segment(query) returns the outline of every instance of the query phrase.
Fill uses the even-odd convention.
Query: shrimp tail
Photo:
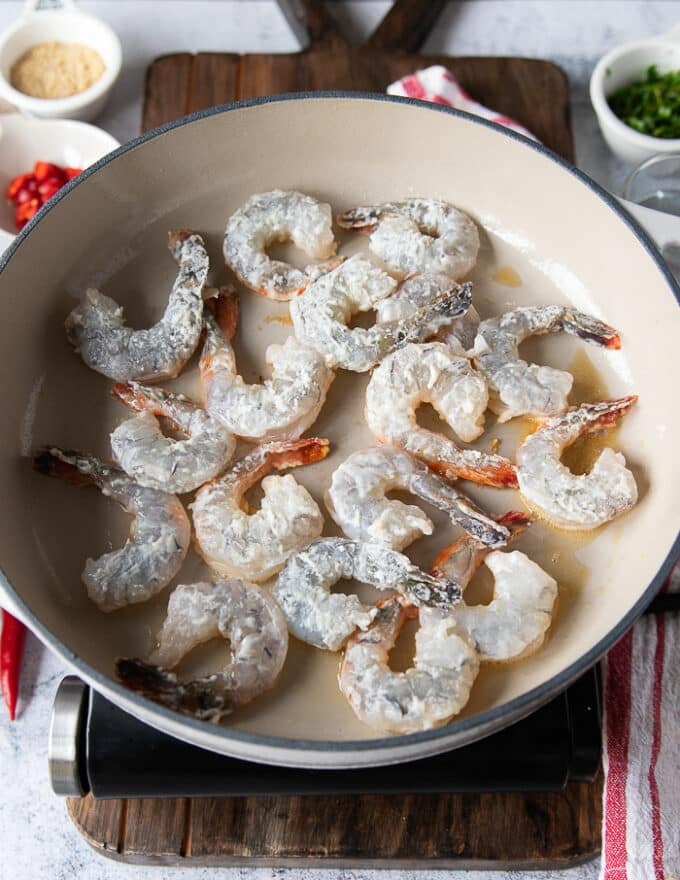
[[[384,213],[382,208],[378,206],[360,207],[349,210],[337,216],[337,223],[342,228],[364,233],[373,233]]]
[[[462,591],[460,585],[454,581],[447,578],[437,578],[424,573],[417,577],[410,577],[403,587],[403,593],[411,604],[418,606],[438,607],[445,610],[460,602],[462,597]]]
[[[216,293],[204,300],[204,313],[209,313],[214,319],[221,332],[227,340],[232,340],[235,335],[239,318],[239,298],[236,289],[231,285],[226,285],[219,288]]]
[[[578,408],[581,413],[585,415],[586,423],[583,430],[590,433],[603,429],[614,427],[619,421],[637,401],[638,395],[631,395],[617,399],[590,404],[583,404]]]
[[[219,676],[215,675],[184,683],[180,682],[175,674],[139,659],[118,657],[115,661],[116,673],[121,682],[129,688],[170,708],[200,719],[216,723],[223,717],[231,713],[234,707],[227,694],[219,692],[211,687]]]
[[[32,461],[34,470],[41,474],[59,478],[71,485],[78,486],[89,486],[96,485],[96,478],[92,466],[80,452],[73,450],[62,450],[55,447],[45,447],[38,450],[34,455]]]
[[[586,314],[573,309],[566,309],[560,323],[564,331],[575,335],[587,342],[593,343],[611,350],[618,350],[622,347],[619,333],[612,327],[601,321]]]
[[[270,468],[282,470],[316,462],[322,460],[330,453],[330,441],[326,438],[311,437],[293,441],[276,441],[266,444],[261,448]]]
[[[459,463],[445,462],[428,462],[429,466],[436,472],[440,474],[446,479],[453,481],[460,479],[465,479],[478,484],[487,485],[497,488],[516,488],[518,484],[515,465],[509,460],[497,455],[488,455],[484,463],[477,465],[472,464],[462,459]]]
[[[468,534],[457,540],[447,547],[436,557],[430,571],[433,576],[439,578],[449,578],[453,577],[459,580],[469,581],[492,547],[484,546],[481,541],[472,534]],[[495,519],[497,524],[504,527],[508,536],[505,543],[509,544],[522,534],[531,524],[531,520],[524,512],[512,510]]]

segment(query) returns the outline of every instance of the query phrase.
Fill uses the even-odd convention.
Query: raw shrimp
[[[517,452],[517,474],[520,491],[530,505],[534,506],[554,524],[562,528],[580,530],[593,529],[624,513],[635,505],[638,495],[635,478],[626,465],[624,456],[610,448],[604,448],[588,474],[574,475],[560,460],[561,452],[584,434],[614,426],[636,401],[638,396],[629,396],[615,400],[579,405],[546,420],[538,430],[528,436]]]
[[[291,316],[298,339],[314,348],[324,356],[329,367],[340,367],[361,373],[371,368],[389,353],[401,348],[408,343],[428,338],[450,323],[453,318],[466,312],[470,305],[471,291],[469,287],[462,287],[450,281],[448,287],[406,318],[374,325],[370,328],[349,328],[348,323],[354,313],[369,310],[395,290],[396,282],[383,271],[375,267],[361,255],[356,255],[311,284],[302,296],[291,303]]]
[[[82,576],[89,597],[102,611],[110,612],[128,605],[147,601],[163,589],[178,572],[187,553],[190,541],[190,524],[183,506],[175,495],[140,486],[117,467],[104,463],[91,454],[47,448],[38,452],[34,458],[34,467],[41,473],[59,477],[76,486],[95,485],[107,496],[118,502],[123,509],[134,517],[129,538],[123,548],[104,554],[95,560],[87,559]]]
[[[451,618],[434,609],[405,607],[397,596],[379,604],[375,619],[366,631],[356,633],[347,642],[339,676],[340,688],[360,720],[378,730],[405,734],[440,726],[459,713],[468,701],[471,689],[479,670],[479,660],[473,642],[465,631]],[[416,649],[412,667],[403,672],[394,672],[389,667],[389,654],[406,620],[417,615],[420,623],[416,636]]]
[[[272,365],[272,378],[258,385],[247,385],[237,371],[234,351],[222,327],[235,328],[238,311],[237,300],[234,294],[228,297],[221,296],[207,302],[205,314],[206,337],[200,361],[200,370],[203,383],[207,410],[235,434],[251,441],[296,438],[309,428],[316,419],[323,405],[334,374],[326,365],[323,357],[314,349],[302,344],[293,335],[282,345],[270,345],[266,352],[266,362]],[[213,316],[211,309],[216,311],[217,319]]]
[[[166,617],[158,638],[158,646],[147,662],[135,659],[117,658],[116,670],[120,680],[128,686],[173,709],[214,723],[272,687],[283,666],[287,654],[288,636],[285,621],[276,603],[268,593],[253,584],[234,579],[177,586],[170,596]],[[195,647],[220,636],[230,644],[231,656],[220,671],[191,681],[179,681],[176,674],[166,671],[173,668]]]
[[[401,550],[421,535],[432,534],[434,524],[419,507],[386,498],[387,492],[394,489],[407,490],[441,510],[445,511],[453,522],[478,538],[485,545],[493,547],[504,546],[509,536],[509,531],[485,514],[468,498],[436,475],[425,465],[401,450],[386,446],[356,452],[348,457],[333,473],[330,486],[325,496],[326,505],[334,520],[350,538],[362,541],[383,543],[395,550]]]
[[[185,493],[195,489],[216,476],[224,469],[235,451],[236,439],[223,424],[185,396],[131,382],[126,384],[115,384],[112,390],[114,397],[140,413],[122,423],[111,434],[111,445],[114,456],[125,472],[141,485],[173,493]],[[175,428],[189,435],[189,439],[177,441],[163,435],[156,415],[168,418]]]
[[[114,300],[95,289],[87,290],[81,303],[70,313],[65,322],[67,337],[89,367],[117,381],[142,380],[159,380],[178,375],[196,348],[202,331],[203,292],[209,268],[208,256],[201,236],[186,230],[169,232],[169,249],[179,268],[163,318],[151,328],[136,331],[124,325],[123,309]]]
[[[228,220],[223,242],[223,253],[225,261],[243,284],[260,294],[273,300],[286,301],[298,296],[306,287],[318,267],[309,267],[303,272],[284,262],[271,260],[264,250],[274,242],[291,241],[309,255],[317,259],[325,259],[335,254],[336,244],[332,230],[332,215],[330,205],[322,203],[307,195],[293,191],[274,190],[270,192],[252,195]]]
[[[396,277],[402,278],[421,273],[442,273],[458,280],[475,267],[480,242],[477,227],[469,216],[449,203],[440,200],[415,198],[376,206],[356,208],[345,212],[337,220],[341,227],[371,234],[370,248]]]
[[[381,544],[366,544],[342,538],[321,538],[288,560],[273,589],[273,593],[284,613],[290,632],[302,641],[330,651],[338,650],[356,628],[367,629],[377,610],[363,605],[355,594],[330,593],[331,587],[342,578],[352,578],[380,589],[393,589],[402,594],[414,605],[431,605],[448,608],[460,599],[460,590],[457,584],[424,573],[401,554]]]
[[[241,506],[245,492],[273,468],[282,470],[321,460],[328,454],[329,444],[327,439],[309,438],[292,442],[272,442],[255,449],[234,464],[221,477],[199,489],[191,507],[198,551],[210,566],[223,575],[244,577],[258,582],[264,581],[280,570],[290,555],[303,548],[322,533],[323,517],[314,499],[291,475],[266,477],[262,482],[263,497],[259,511],[249,516]]]
[[[482,563],[486,563],[494,578],[494,591],[492,601],[486,605],[467,606],[464,601],[449,613],[451,618],[471,636],[482,661],[504,662],[524,657],[539,648],[551,623],[553,607],[557,596],[557,585],[554,579],[521,552],[492,552],[470,536],[465,536],[441,553],[432,570],[433,574],[455,579],[464,590]],[[524,531],[529,522],[522,514],[512,512],[499,519],[511,528],[513,538]]]
[[[474,371],[467,359],[457,356],[443,343],[411,344],[384,359],[373,374],[367,388],[365,410],[368,427],[380,442],[395,445],[425,461],[431,468],[450,480],[460,477],[498,487],[516,486],[515,466],[510,461],[498,455],[471,449],[461,449],[451,439],[417,426],[416,409],[422,402],[429,402],[462,440],[471,441],[482,433],[483,416],[488,400],[486,381],[482,375]]]
[[[377,303],[375,309],[379,323],[406,318],[431,301],[439,292],[451,286],[450,278],[445,275],[424,274],[414,276],[403,283],[393,294]],[[463,356],[473,346],[480,321],[479,315],[472,304],[462,316],[456,318],[436,335],[435,339],[448,345],[454,354]],[[471,286],[468,281],[463,287]]]
[[[564,331],[578,336],[588,342],[610,349],[620,349],[620,337],[616,330],[591,316],[571,308],[554,306],[521,307],[480,324],[473,351],[476,367],[486,375],[490,391],[489,407],[497,414],[500,423],[519,415],[547,415],[560,412],[566,408],[568,395],[573,383],[573,376],[569,372],[529,363],[519,358],[518,345],[529,336]]]

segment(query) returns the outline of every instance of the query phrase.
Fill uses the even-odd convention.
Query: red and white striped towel
[[[604,661],[604,759],[605,781],[601,880],[680,880],[680,612],[645,615],[611,650]],[[535,140],[534,136],[515,121],[483,106],[472,99],[444,66],[433,66],[403,78],[387,88],[389,94],[412,97],[464,110],[515,130]],[[680,592],[680,562],[661,592]]]
[[[436,65],[418,71],[388,86],[387,94],[409,97],[440,104],[468,112],[509,128],[536,141],[535,136],[515,120],[488,108],[474,100],[460,85],[452,74],[443,66]]]
[[[605,780],[602,861],[601,880],[669,880],[680,877],[680,612],[645,615],[609,652],[604,662],[604,758]],[[680,568],[678,564],[661,592],[680,592]]]

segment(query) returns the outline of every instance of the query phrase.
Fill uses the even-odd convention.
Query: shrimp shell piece
[[[435,561],[431,574],[456,580],[464,590],[469,585],[480,566],[485,562],[494,576],[494,592],[491,602],[486,605],[469,606],[463,601],[449,615],[469,633],[483,662],[507,662],[525,657],[539,648],[551,623],[553,607],[557,596],[557,584],[549,575],[522,553],[493,553],[467,534],[444,550]],[[512,511],[498,519],[512,531],[511,540],[522,534],[531,522],[523,513]]]
[[[164,315],[159,322],[149,329],[134,330],[124,325],[123,309],[114,300],[93,288],[87,290],[81,302],[66,318],[65,326],[68,339],[89,367],[117,381],[141,380],[154,381],[177,376],[196,349],[202,331],[203,290],[206,283],[209,266],[208,256],[201,236],[186,229],[168,233],[169,249],[179,268]]]
[[[232,433],[205,410],[183,395],[130,382],[126,384],[118,383],[112,389],[112,395],[129,407],[138,410],[139,414],[123,422],[112,432],[110,440],[113,454],[125,472],[141,485],[178,494],[192,491],[221,472],[234,454],[236,442]],[[163,435],[156,415],[170,420],[175,428],[189,435],[188,439],[177,441]]]
[[[115,663],[117,675],[123,683],[156,701],[177,711],[216,723],[235,709],[272,688],[284,664],[288,646],[288,634],[285,621],[276,603],[268,593],[254,584],[233,579],[209,583],[178,585],[170,596],[167,613],[158,638],[158,647],[146,662],[138,659],[118,658]],[[230,642],[231,655],[224,667],[218,672],[190,681],[179,681],[176,675],[167,671],[177,665],[185,655],[195,647],[219,636]]]
[[[451,282],[450,277],[442,274],[425,274],[413,276],[406,281],[393,294],[377,303],[375,309],[379,323],[398,320],[409,316],[432,300],[439,292],[448,288]],[[451,323],[437,333],[433,340],[446,343],[455,355],[464,356],[473,347],[480,321],[480,317],[474,306],[470,305],[467,311],[462,315],[453,319]]]
[[[362,541],[383,543],[395,550],[401,550],[421,535],[433,533],[433,523],[420,507],[387,498],[385,493],[394,489],[407,490],[447,513],[452,522],[472,533],[486,545],[495,547],[504,546],[510,535],[509,530],[489,517],[468,498],[436,475],[425,465],[399,449],[383,446],[353,453],[333,473],[330,486],[325,495],[326,506],[335,521],[349,537]]]
[[[431,468],[448,480],[461,478],[502,488],[516,486],[515,466],[509,460],[497,455],[472,449],[460,449],[452,440],[417,426],[416,409],[422,402],[429,402],[463,441],[471,441],[483,432],[483,416],[488,400],[486,381],[482,375],[474,371],[468,360],[457,356],[443,343],[411,344],[384,359],[372,374],[366,393],[366,419],[369,429],[380,442],[395,445],[426,462]]]
[[[461,711],[467,702],[479,669],[479,660],[471,639],[453,620],[434,609],[405,607],[397,597],[379,604],[376,617],[369,628],[352,636],[347,643],[339,675],[340,689],[361,721],[378,730],[402,734],[431,729],[444,724]],[[404,672],[394,672],[388,667],[389,654],[405,621],[417,613],[420,625],[416,635],[416,648],[413,666]]]
[[[450,281],[447,287],[406,318],[375,325],[369,329],[349,328],[348,324],[353,314],[371,309],[395,290],[396,283],[389,275],[375,267],[361,255],[356,255],[311,284],[304,294],[290,304],[291,316],[298,339],[313,347],[324,356],[329,367],[338,367],[358,372],[367,371],[388,354],[411,342],[428,338],[468,309],[471,301],[471,287],[462,287]]]
[[[474,268],[480,244],[477,227],[469,216],[449,203],[440,200],[416,198],[374,206],[354,208],[337,217],[338,224],[343,228],[370,233],[370,248],[396,277],[403,278],[422,273],[442,273],[454,279],[460,279]]]
[[[539,510],[554,524],[564,529],[581,530],[593,529],[621,515],[633,507],[637,501],[638,493],[634,476],[627,467],[624,456],[608,447],[604,449],[588,474],[575,475],[559,460],[562,451],[585,433],[595,432],[615,425],[638,399],[633,395],[614,400],[581,405],[546,420],[538,430],[528,436],[517,452],[517,474],[520,491],[529,504]]]
[[[280,301],[290,300],[299,295],[310,282],[310,276],[319,268],[313,266],[301,271],[286,263],[270,259],[265,252],[266,247],[275,242],[291,241],[309,255],[317,259],[325,259],[335,254],[336,244],[332,230],[332,214],[330,206],[300,192],[277,190],[253,195],[228,219],[223,242],[223,255],[226,263],[245,286],[268,298]]]
[[[242,509],[242,500],[246,491],[273,468],[281,470],[321,460],[329,453],[329,443],[327,439],[308,438],[296,441],[268,443],[252,451],[233,465],[218,479],[202,487],[190,507],[193,517],[197,550],[209,565],[222,575],[243,577],[258,582],[264,581],[279,571],[290,556],[305,547],[322,533],[323,517],[318,506],[307,490],[296,481],[292,475],[267,477],[262,481],[263,497],[260,510],[250,515]]]
[[[365,544],[341,538],[320,538],[289,559],[273,588],[273,594],[281,607],[291,633],[299,639],[320,648],[332,651],[337,651],[356,628],[367,629],[377,610],[362,604],[357,596],[352,594],[330,593],[331,587],[342,578],[353,578],[381,589],[392,589],[401,593],[414,605],[431,605],[448,608],[460,599],[460,590],[457,584],[448,581],[444,583],[420,570],[403,555],[380,544]]]
[[[95,485],[107,496],[118,502],[123,509],[134,517],[129,538],[123,548],[104,554],[95,560],[87,559],[82,576],[89,598],[104,612],[114,611],[127,605],[146,601],[161,591],[178,572],[187,553],[190,541],[190,523],[181,502],[172,494],[140,486],[119,468],[107,464],[87,453],[63,450],[53,447],[41,450],[34,456],[33,463],[36,470],[47,475],[59,477],[76,486]]]
[[[236,295],[232,289],[230,296],[221,296],[207,302],[204,316],[206,335],[199,366],[203,384],[207,410],[236,435],[250,441],[297,438],[314,423],[325,401],[327,392],[335,375],[326,365],[324,359],[314,348],[304,345],[291,335],[283,345],[270,345],[266,352],[266,360],[272,367],[272,377],[261,384],[246,384],[237,371],[234,351],[222,326],[226,324],[231,332],[235,329],[238,311]]]
[[[495,318],[483,321],[479,326],[473,352],[476,367],[486,376],[490,390],[489,406],[498,416],[499,423],[520,415],[548,415],[563,411],[567,406],[567,399],[573,383],[573,377],[569,372],[529,363],[519,358],[518,345],[529,336],[563,331],[576,335],[587,342],[610,349],[619,349],[621,344],[618,332],[608,325],[582,312],[565,306],[552,306],[521,307]]]

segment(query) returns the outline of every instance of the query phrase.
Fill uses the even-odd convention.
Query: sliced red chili
[[[82,173],[82,169],[70,167],[63,168],[67,180],[70,180]]]
[[[26,224],[37,212],[41,206],[40,200],[38,197],[34,197],[18,206],[15,211],[15,223],[19,229],[23,228]]]
[[[24,647],[26,631],[25,626],[8,612],[3,610],[2,615],[2,630],[0,634],[0,685],[10,718],[13,722],[15,718],[18,697],[20,673]]]
[[[34,166],[33,173],[39,184],[51,177],[55,177],[63,181],[65,180],[65,175],[63,169],[52,163],[37,161]]]
[[[25,189],[27,182],[33,178],[32,172],[18,175],[11,180],[6,191],[6,196],[10,201],[14,201],[18,194]]]

